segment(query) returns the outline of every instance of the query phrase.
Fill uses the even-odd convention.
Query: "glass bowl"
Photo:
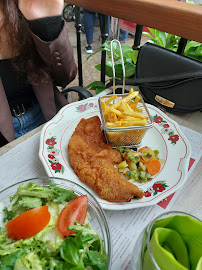
[[[170,211],[161,214],[151,221],[143,230],[139,236],[137,240],[133,249],[131,260],[131,265],[130,270],[161,270],[161,269],[158,264],[154,257],[154,256],[150,242],[152,233],[153,233],[153,229],[154,223],[159,221],[160,220],[170,217],[179,216],[186,216],[201,222],[201,220],[194,216],[190,214],[184,212],[176,211]],[[171,266],[164,267],[167,269],[171,269],[173,268],[168,268]]]
[[[88,212],[91,217],[90,222],[91,226],[100,236],[103,240],[103,244],[106,252],[108,255],[108,266],[107,270],[111,270],[111,263],[112,251],[110,231],[107,219],[105,214],[103,210],[95,198],[86,189],[79,185],[69,180],[60,178],[52,177],[40,177],[38,178],[34,178],[22,181],[8,187],[0,192],[0,203],[3,203],[4,206],[8,206],[10,203],[10,196],[13,196],[16,192],[18,187],[22,182],[23,186],[29,183],[29,182],[33,182],[39,185],[43,185],[45,187],[49,186],[50,181],[52,181],[59,187],[73,191],[77,196],[83,195],[87,195],[88,199]],[[1,209],[1,204],[0,207]]]

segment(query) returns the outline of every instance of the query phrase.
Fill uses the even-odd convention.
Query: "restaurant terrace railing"
[[[182,38],[197,41],[202,43],[202,6],[194,5],[174,0],[107,0],[65,0],[65,2],[84,8],[92,10],[99,13],[118,18],[141,25],[149,27],[182,37]]]
[[[81,50],[80,35],[81,31],[80,8],[84,8],[103,14],[103,22],[101,34],[103,44],[106,41],[108,36],[107,31],[107,18],[110,16],[128,21],[136,24],[136,29],[133,47],[134,50],[139,49],[142,35],[143,26],[149,27],[181,37],[178,46],[177,53],[182,54],[186,46],[188,40],[193,40],[202,43],[202,6],[192,4],[180,1],[174,0],[101,0],[66,0],[64,1],[76,6],[76,18],[77,46],[79,85],[83,87]],[[105,75],[106,51],[102,51],[101,60],[101,76],[100,80],[105,84]]]

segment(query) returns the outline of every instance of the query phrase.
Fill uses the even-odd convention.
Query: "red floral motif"
[[[175,145],[178,140],[179,140],[179,136],[178,135],[174,135],[175,133],[175,131],[171,129],[170,125],[161,117],[156,114],[155,116],[152,116],[154,122],[158,124],[164,128],[161,130],[162,134],[166,134],[170,137],[167,139],[171,141],[171,144]]]
[[[151,193],[147,191],[145,193],[145,197],[150,197],[151,195]]]
[[[156,118],[154,118],[154,120],[156,123],[160,123],[164,120],[159,116]]]
[[[167,184],[166,186],[166,181],[162,180],[163,181],[158,181],[154,183],[152,187],[148,188],[144,193],[145,193],[145,197],[155,196],[156,195],[160,192],[163,192],[168,186]]]
[[[177,143],[175,142],[179,140],[179,136],[177,135],[173,135],[171,136],[170,136],[168,140],[171,140],[172,143]]]
[[[56,139],[56,137],[52,136],[52,137],[46,140],[46,144],[48,145],[47,147],[47,151],[50,153],[46,156],[48,156],[48,160],[51,165],[50,165],[53,171],[54,169],[55,173],[62,173],[63,175],[64,171],[64,166],[61,164],[60,164],[58,160],[55,156],[57,156],[59,153],[59,149],[57,149],[53,146],[56,144],[57,144]]]
[[[80,111],[86,111],[86,106],[82,105],[80,105],[78,106]]]
[[[51,138],[52,139],[47,139],[46,142],[47,145],[55,145],[56,144],[55,140]]]
[[[88,110],[94,108],[92,109],[96,109],[96,104],[95,104],[91,102],[92,103],[88,103],[82,104],[77,107],[76,108],[76,112],[81,113],[82,113]]]
[[[49,153],[48,158],[53,159],[55,158],[55,156],[50,154]]]
[[[60,163],[54,163],[52,164],[51,165],[52,169],[55,170],[61,170],[62,166]]]
[[[161,191],[165,190],[165,187],[162,186],[162,184],[154,184],[152,188],[156,191],[159,192],[163,192]]]

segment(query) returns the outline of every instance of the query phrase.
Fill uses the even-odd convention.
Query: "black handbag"
[[[136,66],[136,78],[126,79],[124,84],[134,86],[138,86],[145,101],[159,107],[161,107],[165,110],[176,113],[189,113],[202,109],[202,62],[198,61],[165,48],[149,43],[145,43],[140,49],[138,55]],[[119,85],[123,83],[122,81],[116,81],[116,85]]]
[[[193,59],[156,45],[147,42],[140,50],[138,56],[136,67],[136,77],[143,79],[142,84],[140,82],[139,87],[143,96],[146,101],[158,106],[163,106],[166,110],[178,113],[187,113],[202,109],[202,62]]]

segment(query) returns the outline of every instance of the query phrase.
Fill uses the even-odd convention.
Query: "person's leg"
[[[87,53],[91,53],[93,52],[92,49],[93,39],[94,27],[95,13],[91,13],[87,11],[84,10],[84,27],[86,38],[87,43],[86,50]]]
[[[102,33],[102,14],[98,14],[99,21],[100,25],[100,30]],[[109,37],[110,29],[110,16],[108,16],[108,22],[107,31]]]
[[[25,134],[36,128],[46,122],[46,121],[39,105],[40,104],[37,104],[27,110],[25,114],[18,117],[12,116],[13,120],[15,135],[15,139],[16,139]]]
[[[119,41],[124,42],[126,42],[128,35],[128,31],[120,29],[119,37]]]

